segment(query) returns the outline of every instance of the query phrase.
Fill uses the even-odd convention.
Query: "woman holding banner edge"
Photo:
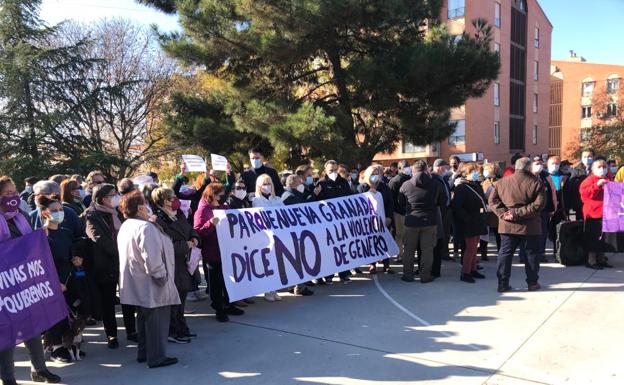
[[[0,176],[0,243],[12,239],[31,233],[32,231],[27,219],[19,210],[19,203],[20,199],[14,182],[7,176]],[[61,378],[48,370],[46,366],[41,336],[37,336],[27,341],[23,341],[26,347],[30,358],[32,367],[31,372],[31,379],[35,382],[40,382],[57,383],[61,382]],[[11,348],[0,352],[0,378],[4,385],[17,385],[15,374],[14,354],[15,348]]]
[[[268,207],[285,206],[281,198],[275,195],[276,190],[271,176],[267,174],[262,174],[257,177],[256,182],[255,197],[252,203],[252,207]],[[265,293],[264,298],[269,302],[281,301],[282,299],[277,293],[276,291],[272,291]]]

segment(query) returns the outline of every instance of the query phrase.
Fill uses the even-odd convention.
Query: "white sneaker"
[[[272,291],[274,299],[277,301],[282,301],[282,297],[278,295],[278,293],[274,291],[273,293]]]
[[[197,290],[197,291],[190,292],[187,296],[187,300],[193,302],[197,302],[205,300],[209,298],[209,295],[205,294],[206,293],[201,290]]]
[[[275,302],[276,300],[273,294],[273,292],[268,292],[264,294],[264,296],[265,300],[269,302]]]

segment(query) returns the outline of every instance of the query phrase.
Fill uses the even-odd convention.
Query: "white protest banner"
[[[180,209],[188,219],[191,209],[191,201],[189,200],[180,200],[180,205],[181,203]]]
[[[211,154],[211,161],[212,169],[216,171],[227,171],[227,168],[228,162],[227,158],[221,155],[215,154]]]
[[[201,157],[196,155],[182,155],[182,158],[186,166],[186,170],[189,172],[207,172],[206,164],[205,160]]]
[[[399,249],[390,232],[385,225],[385,216],[380,194],[365,193],[324,201],[288,206],[231,210],[215,210],[215,216],[221,219],[217,228],[224,279],[230,300],[235,301],[263,293],[291,286],[381,260],[398,254]]]

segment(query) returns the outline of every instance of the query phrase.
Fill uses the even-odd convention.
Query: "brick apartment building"
[[[391,154],[378,154],[374,159],[385,164],[403,159],[407,160],[445,158],[454,154],[461,154],[464,160],[483,160],[509,162],[509,158],[516,152],[538,155],[547,155],[549,147],[550,73],[552,25],[537,0],[444,0],[441,18],[452,35],[459,35],[464,32],[473,33],[472,21],[478,18],[486,19],[493,27],[492,49],[500,53],[501,67],[499,77],[483,97],[470,99],[461,107],[451,111],[451,120],[458,122],[456,132],[445,141],[424,146],[416,146],[410,143],[399,143],[397,150]]]
[[[617,111],[622,102],[622,83],[621,79],[624,75],[624,65],[616,65],[591,63],[571,51],[571,56],[565,60],[557,61],[552,61],[551,72],[551,108],[549,130],[549,154],[557,155],[571,159],[578,159],[575,151],[579,149],[587,138],[587,129],[600,122],[604,122],[612,116],[622,112]]]

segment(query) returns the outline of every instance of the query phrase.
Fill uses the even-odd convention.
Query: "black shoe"
[[[147,359],[145,358],[137,358],[137,362],[139,363],[143,363],[147,362]]]
[[[165,360],[158,364],[153,365],[149,365],[149,368],[156,368],[170,366],[178,363],[178,359],[176,358],[169,358],[169,357],[165,359]]]
[[[472,271],[470,275],[474,278],[479,279],[485,279],[486,277],[486,276],[482,274],[477,271]]]
[[[138,343],[138,334],[136,333],[129,333],[127,336],[127,340],[130,341],[137,343]]]
[[[537,291],[541,289],[541,285],[538,283],[534,283],[536,284],[530,285],[528,287],[528,291]]]
[[[479,270],[483,270],[484,268],[484,267],[478,264],[477,263],[476,269]]]
[[[612,268],[615,266],[611,265],[605,261],[605,262],[598,263],[599,266],[603,268]]]
[[[88,326],[93,326],[97,325],[97,320],[94,320],[96,319],[90,317],[90,318],[87,319],[86,324]]]
[[[231,305],[226,310],[226,314],[228,315],[239,316],[244,314],[244,311],[236,307]]]
[[[182,336],[169,336],[168,338],[168,342],[180,344],[187,344],[191,342],[190,338]]]
[[[2,380],[2,385],[19,385],[16,380]]]
[[[413,282],[415,281],[414,278],[410,278],[403,276],[401,278],[402,281],[407,282]]]
[[[482,255],[481,258],[482,261],[489,261],[489,257],[485,255]]]
[[[54,362],[67,363],[71,363],[72,361],[71,356],[68,349],[64,347],[60,347],[55,350],[51,353],[50,359]]]
[[[115,298],[115,305],[119,305],[121,304],[120,299],[117,295]]]
[[[190,332],[186,332],[184,335],[184,337],[191,338],[189,339],[194,339],[198,337],[198,335],[194,333]]]
[[[350,283],[352,282],[350,278],[348,276],[344,276],[346,277],[340,279],[341,283],[346,284]]]
[[[499,286],[497,290],[500,293],[508,292],[513,290],[513,288],[509,285],[505,286]]]
[[[50,383],[60,383],[61,381],[61,377],[52,373],[49,370],[45,369],[47,370],[36,372],[31,372],[31,378],[33,382]]]
[[[333,277],[328,277],[330,278],[325,278],[324,281],[327,285],[333,285]]]
[[[304,286],[302,289],[297,288],[297,290],[293,290],[293,293],[296,295],[306,296],[310,296],[314,294],[314,292],[308,288]]]
[[[597,264],[591,264],[587,263],[585,266],[588,268],[596,270],[603,270],[603,267],[596,263]]]
[[[115,337],[110,337],[109,336],[107,345],[109,349],[118,349],[119,347],[119,343],[117,338]]]
[[[470,283],[474,283],[476,282],[474,278],[470,275],[472,274],[461,274],[460,276],[460,280],[464,282]]]
[[[218,322],[228,322],[229,320],[229,318],[226,312],[224,311],[217,311],[216,314],[216,318]]]

